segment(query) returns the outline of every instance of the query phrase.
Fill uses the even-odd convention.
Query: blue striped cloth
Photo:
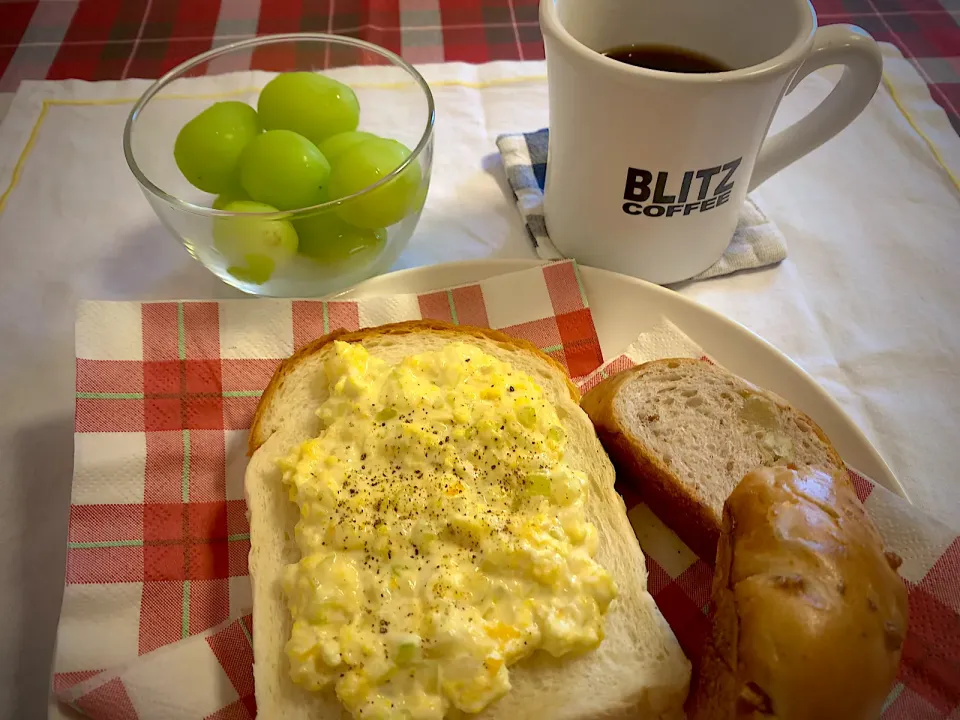
[[[545,260],[564,259],[548,237],[544,218],[543,203],[547,158],[548,128],[533,132],[500,135],[496,142],[502,158],[508,181],[515,194],[518,208],[523,218],[529,235],[539,257]],[[743,270],[760,268],[776,264],[787,256],[787,248],[785,238],[773,222],[748,198],[742,207],[739,222],[727,250],[714,265],[690,280],[700,280],[729,274]]]

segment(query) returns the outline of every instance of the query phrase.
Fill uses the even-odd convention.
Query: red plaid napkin
[[[248,300],[171,303],[83,303],[77,313],[76,456],[65,589],[55,664],[54,690],[61,701],[93,718],[254,718],[248,570],[249,537],[242,491],[247,429],[259,395],[279,361],[311,339],[336,328],[356,329],[402,319],[429,318],[492,327],[531,341],[566,366],[583,390],[611,373],[638,362],[665,356],[706,357],[701,349],[668,321],[638,338],[621,356],[605,363],[575,263],[565,261],[438,292],[347,301]],[[960,706],[960,548],[956,534],[928,519],[895,496],[854,473],[859,492],[890,548],[905,558],[901,572],[910,586],[911,623],[900,677],[885,710],[884,720],[955,717]],[[691,660],[696,662],[706,629],[711,570],[662,525],[626,486],[622,488],[631,521],[647,556],[650,590]]]

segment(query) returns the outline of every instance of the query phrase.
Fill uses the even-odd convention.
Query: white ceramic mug
[[[882,59],[876,43],[861,29],[844,24],[818,28],[814,9],[807,0],[540,0],[540,21],[545,43],[549,85],[550,129],[544,208],[548,234],[559,251],[586,264],[626,273],[661,284],[690,278],[716,262],[730,242],[746,192],[832,137],[860,115],[876,91],[882,75]],[[781,98],[812,71],[834,64],[846,66],[833,92],[807,116],[775,136],[765,137]],[[666,72],[628,65],[601,54],[628,45],[665,45],[696,51],[734,70],[701,74]]]

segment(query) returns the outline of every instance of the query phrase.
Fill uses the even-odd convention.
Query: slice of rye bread
[[[719,367],[703,360],[677,358],[652,361],[624,371],[595,386],[581,401],[620,476],[632,483],[653,512],[705,561],[713,566],[721,530],[723,503],[745,474],[758,467],[774,467],[795,463],[845,473],[845,465],[825,434],[813,420],[770,391],[763,390]]]

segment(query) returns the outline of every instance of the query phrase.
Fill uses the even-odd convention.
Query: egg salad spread
[[[509,666],[541,649],[555,656],[595,648],[603,639],[603,616],[617,589],[609,573],[594,560],[598,532],[585,516],[586,475],[564,463],[565,435],[556,411],[533,377],[463,341],[406,357],[393,366],[369,354],[362,345],[337,341],[319,379],[328,383],[329,395],[318,410],[322,430],[280,462],[291,499],[300,509],[294,536],[302,559],[285,568],[281,585],[294,623],[286,649],[293,681],[315,691],[333,684],[339,701],[357,718],[441,719],[453,711],[478,712],[510,690]]]

